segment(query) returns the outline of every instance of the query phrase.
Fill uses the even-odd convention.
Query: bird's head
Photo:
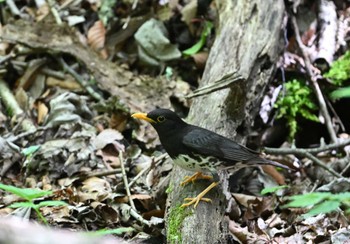
[[[159,135],[160,134],[168,134],[165,132],[171,131],[175,129],[179,129],[184,126],[187,125],[176,113],[170,110],[166,109],[156,109],[152,111],[146,114],[147,113],[136,113],[132,114],[132,117],[135,118],[144,120],[148,122],[155,128]]]

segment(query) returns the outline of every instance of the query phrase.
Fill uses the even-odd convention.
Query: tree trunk
[[[211,50],[200,86],[206,88],[196,94],[205,94],[194,99],[188,119],[190,123],[204,127],[242,143],[244,142],[244,137],[252,126],[254,118],[258,112],[264,89],[273,75],[282,46],[282,30],[284,11],[284,2],[280,0],[248,0],[226,1],[216,0],[219,13],[219,19],[215,42]],[[185,197],[195,196],[208,186],[208,182],[199,181],[181,188],[179,184],[184,176],[192,173],[175,167],[172,174],[169,190],[166,227],[167,231],[167,241],[173,243],[229,243],[232,238],[228,231],[228,226],[225,216],[226,198],[223,192],[227,192],[227,179],[221,174],[221,184],[206,195],[213,200],[211,204],[201,202],[195,210],[191,207],[184,209],[179,207]]]

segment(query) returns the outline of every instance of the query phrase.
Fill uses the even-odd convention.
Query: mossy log
[[[254,118],[258,112],[264,90],[276,70],[276,63],[283,47],[283,20],[285,8],[282,0],[277,1],[271,0],[244,0],[232,1],[228,0],[222,1],[216,0],[219,13],[219,21],[217,25],[216,39],[209,56],[200,86],[207,94],[194,98],[188,119],[189,122],[210,129],[244,144],[244,137],[252,126]],[[221,175],[222,180],[220,186],[211,191],[207,196],[212,199],[212,203],[200,203],[195,210],[191,207],[182,211],[182,217],[175,221],[172,215],[182,202],[185,197],[191,197],[196,195],[208,186],[208,182],[199,181],[181,188],[179,185],[184,176],[192,173],[175,167],[171,178],[172,190],[168,196],[167,219],[166,223],[167,233],[167,241],[171,243],[231,243],[232,237],[228,230],[228,225],[225,216],[226,198],[223,192],[227,192],[228,181]],[[178,231],[174,231],[174,224]]]

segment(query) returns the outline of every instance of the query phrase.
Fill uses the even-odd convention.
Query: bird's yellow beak
[[[131,115],[131,117],[144,120],[151,123],[155,123],[157,122],[152,119],[146,116],[148,115],[145,113],[135,113]]]

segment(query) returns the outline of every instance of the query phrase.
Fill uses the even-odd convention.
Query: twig
[[[292,23],[295,33],[296,40],[301,51],[304,59],[305,65],[305,69],[308,76],[314,89],[315,94],[318,100],[320,108],[320,110],[325,120],[326,125],[331,138],[332,143],[333,142],[337,142],[337,137],[332,124],[331,118],[328,112],[324,97],[323,96],[322,92],[317,82],[317,79],[313,73],[312,68],[311,62],[306,50],[305,51],[306,48],[302,42],[300,35],[299,29],[297,24],[295,16],[291,16],[291,19]]]
[[[303,154],[306,152],[313,154],[326,151],[344,147],[345,146],[350,144],[350,139],[346,139],[346,140],[336,143],[334,143],[326,145],[316,148],[272,148],[268,147],[264,148],[264,152],[265,152],[269,154],[280,154],[284,155],[289,154]]]
[[[155,164],[167,156],[167,154],[165,153],[161,155],[156,158],[155,158],[154,162],[153,162],[147,167],[139,172],[133,179],[129,184],[128,186],[131,187],[141,176],[151,168],[153,164]]]
[[[47,0],[50,8],[51,12],[55,19],[57,24],[60,25],[62,25],[62,21],[61,17],[60,17],[58,12],[54,5],[56,3],[52,0]]]
[[[138,4],[138,0],[134,0],[132,6],[132,10],[135,10]]]
[[[58,7],[58,10],[63,10],[64,9],[74,2],[76,0],[68,0],[66,1],[62,4],[62,5]]]
[[[87,84],[82,77],[65,62],[61,56],[58,60],[63,68],[74,77],[79,84],[87,91],[89,95],[93,97],[95,100],[99,101],[103,100],[103,99],[100,94],[99,94],[92,89],[92,87]]]
[[[337,113],[333,107],[334,106],[330,103],[329,99],[326,99],[326,102],[329,108],[333,114],[333,115],[335,119],[338,123],[341,128],[342,131],[346,131],[345,127],[343,123]]]
[[[19,10],[13,0],[6,0],[6,3],[8,6],[13,15],[20,16],[21,14]]]
[[[135,209],[130,208],[130,215],[134,217],[135,219],[148,226],[151,226],[151,223],[147,220],[146,220],[134,210]]]
[[[65,76],[62,72],[53,70],[46,67],[43,68],[39,71],[43,74],[59,79],[63,80],[64,78],[65,80]]]
[[[184,97],[187,98],[191,98],[208,94],[214,92],[218,90],[223,89],[228,87],[234,83],[239,82],[237,81],[243,80],[243,77],[239,74],[237,72],[233,72],[223,76],[222,78],[200,88],[199,88],[193,92],[194,93],[186,96]]]
[[[122,171],[119,167],[118,169],[105,171],[93,172],[91,172],[87,174],[83,174],[79,177],[82,178],[99,177],[111,175],[119,173],[123,172]]]
[[[136,211],[136,209],[133,200],[132,200],[129,186],[124,165],[124,161],[123,156],[121,150],[119,150],[119,157],[121,168],[122,175],[125,188],[130,204],[131,208]]]
[[[12,50],[10,53],[4,56],[0,56],[0,64],[4,63],[9,60],[15,57],[16,55]]]
[[[26,131],[14,136],[15,135],[10,135],[6,140],[9,142],[14,142],[20,139],[34,134],[38,132],[46,130],[52,127],[48,126],[44,126],[46,127],[41,127],[35,128],[35,129],[30,131]]]
[[[349,164],[350,158],[348,155],[347,157],[343,158],[337,162],[342,162],[342,161],[346,163],[346,167],[344,168],[340,174],[343,175],[346,171],[347,173],[347,171],[350,167],[350,162]]]
[[[294,154],[306,157],[313,161],[314,162],[318,165],[326,170],[336,177],[340,178],[343,176],[332,169],[326,166],[323,162],[313,155],[312,154],[334,149],[346,146],[346,145],[350,144],[350,139],[347,139],[342,142],[330,144],[328,145],[322,146],[318,148],[309,149],[301,148],[264,148],[264,151],[269,154],[277,154],[279,155]]]
[[[7,85],[4,81],[0,79],[0,98],[5,105],[8,111],[11,111],[11,115],[16,115],[21,116],[19,115],[24,114],[24,112],[20,107],[11,91]],[[23,130],[28,131],[32,131],[36,130],[36,128],[32,121],[24,117],[21,123],[20,124]]]
[[[310,153],[305,151],[304,156],[308,158],[318,165],[319,166],[327,171],[336,177],[341,178],[343,178],[343,176],[335,171],[331,168],[327,167],[327,165],[326,165],[320,160],[316,157]]]

